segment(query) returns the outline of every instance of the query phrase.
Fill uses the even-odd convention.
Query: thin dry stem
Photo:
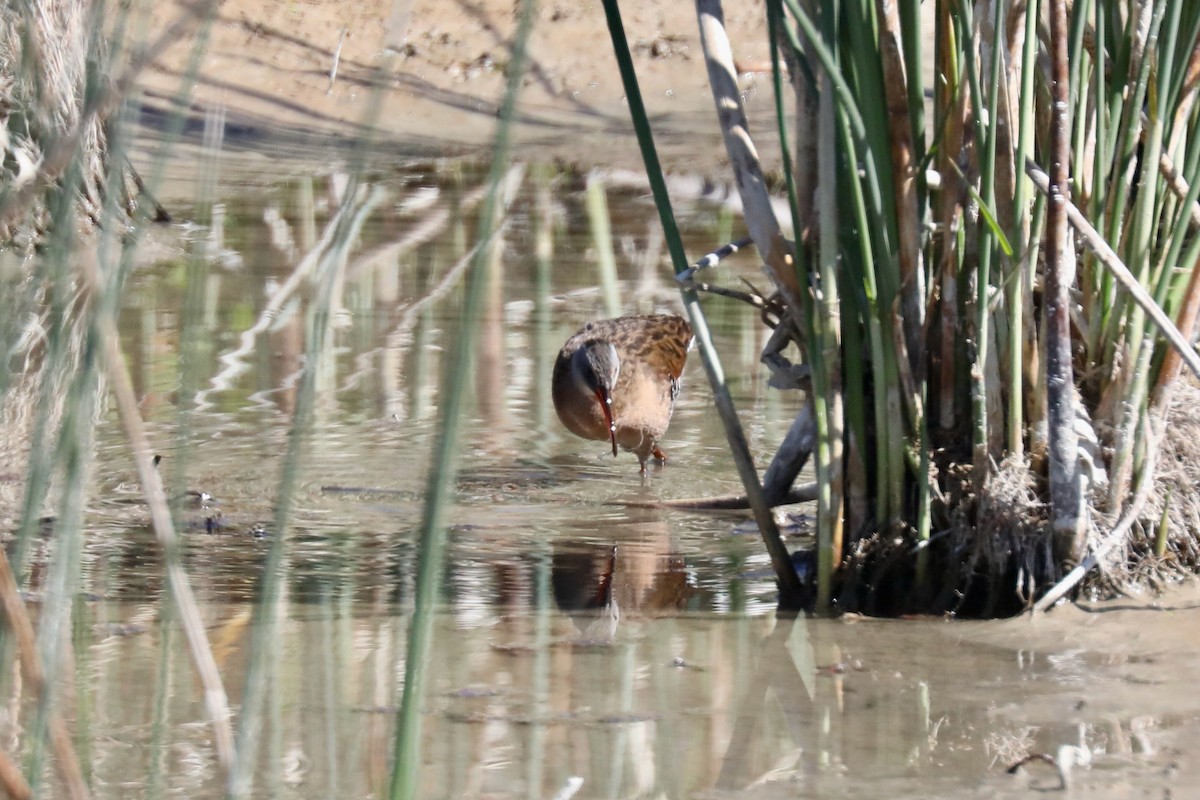
[[[16,640],[24,675],[33,696],[40,696],[44,688],[44,673],[36,645],[34,631],[5,550],[0,547],[0,605]],[[60,712],[55,707],[49,710],[50,739],[56,756],[56,764],[68,795],[73,800],[85,800],[90,796],[70,734]],[[4,753],[6,763],[0,764],[0,782],[14,797],[32,797],[31,790],[21,773]]]
[[[0,790],[4,791],[8,797],[14,800],[28,800],[33,797],[31,789],[24,777],[8,753],[0,750]]]
[[[896,2],[879,0],[881,66],[883,71],[894,192],[899,238],[899,254],[901,320],[905,331],[903,352],[913,367],[924,361],[923,329],[925,306],[924,270],[921,249],[921,216],[915,176],[911,120],[909,114],[907,79],[902,52],[899,12]]]
[[[179,546],[160,475],[152,462],[153,453],[140,412],[115,322],[110,316],[100,314],[99,323],[103,357],[119,413],[150,511],[152,524],[158,543],[167,555],[167,578],[194,664],[204,689],[206,703],[212,723],[218,762],[224,774],[228,776],[234,763],[234,742],[228,700],[189,578],[178,559],[169,557]],[[82,261],[86,278],[95,294],[102,292],[97,266],[91,258],[83,257]]]
[[[1075,205],[1067,201],[1066,206],[1069,221],[1098,259],[1112,274],[1121,286],[1147,314],[1190,369],[1200,378],[1200,358],[1188,341],[1153,298],[1137,280],[1111,247]],[[1031,161],[1026,164],[1026,170],[1040,192],[1049,193],[1049,177]]]

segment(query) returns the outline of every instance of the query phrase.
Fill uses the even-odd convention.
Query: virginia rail
[[[553,370],[552,397],[559,418],[571,432],[586,439],[609,440],[615,457],[619,446],[638,455],[643,475],[650,455],[663,462],[667,459],[658,445],[669,424],[679,389],[679,380],[694,337],[687,321],[675,315],[625,316],[589,323],[567,340],[560,351]]]

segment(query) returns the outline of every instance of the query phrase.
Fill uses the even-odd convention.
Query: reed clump
[[[902,2],[773,0],[766,3],[782,161],[796,241],[783,240],[767,201],[763,171],[749,137],[719,3],[701,0],[696,4],[709,77],[749,228],[774,287],[781,316],[763,356],[782,386],[803,372],[806,404],[768,472],[767,497],[781,497],[810,457],[817,475],[816,597],[818,609],[1003,615],[1054,602],[1091,574],[1090,586],[1142,583],[1195,568],[1195,482],[1177,474],[1198,464],[1174,432],[1182,370],[1200,375],[1200,359],[1191,345],[1200,295],[1195,266],[1200,255],[1200,147],[1194,144],[1200,71],[1200,7],[1168,2]],[[1164,457],[1178,458],[1170,485],[1158,468]]]

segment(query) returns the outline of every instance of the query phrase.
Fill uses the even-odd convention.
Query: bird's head
[[[594,340],[586,343],[576,352],[575,357],[578,374],[588,391],[596,397],[608,428],[614,456],[617,456],[616,428],[612,413],[612,391],[616,384],[620,371],[620,360],[615,347],[608,341]]]

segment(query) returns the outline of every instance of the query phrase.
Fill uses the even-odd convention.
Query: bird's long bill
[[[603,387],[600,387],[595,390],[595,394],[600,404],[609,432],[613,455],[615,457],[618,453],[616,438],[615,434],[616,432],[615,423],[613,419],[611,406],[612,402],[611,397],[607,389]]]

